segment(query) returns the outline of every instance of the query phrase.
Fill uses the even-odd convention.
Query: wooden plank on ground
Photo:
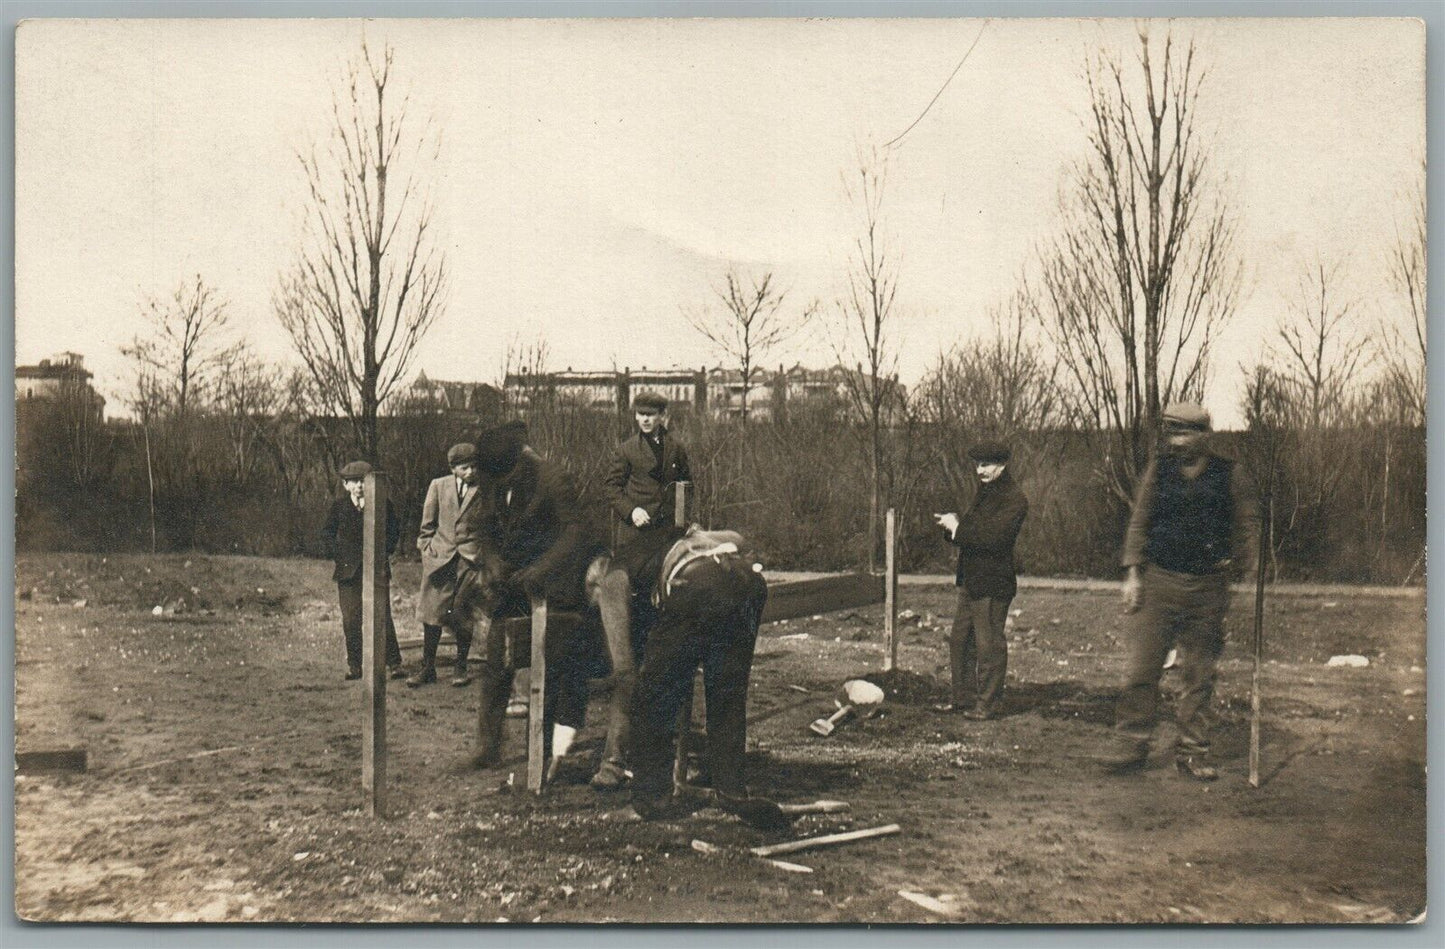
[[[76,748],[44,749],[15,752],[15,766],[18,773],[29,774],[52,772],[85,772],[87,768],[87,750],[83,747]]]
[[[850,573],[770,585],[768,599],[761,621],[766,623],[882,603],[885,599],[885,577],[864,573]]]

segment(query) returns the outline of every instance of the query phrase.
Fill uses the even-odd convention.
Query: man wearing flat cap
[[[413,689],[436,681],[436,655],[443,627],[450,629],[456,639],[456,660],[453,685],[461,688],[471,681],[467,665],[472,639],[474,602],[478,594],[480,544],[472,509],[478,495],[479,476],[475,445],[460,442],[448,450],[447,459],[451,472],[431,481],[425,498],[417,542],[422,562],[422,580],[417,614],[424,629],[422,667],[406,682]]]
[[[1102,759],[1106,767],[1120,772],[1144,766],[1158,713],[1160,680],[1166,653],[1176,647],[1184,686],[1177,707],[1176,769],[1185,776],[1206,781],[1217,778],[1217,770],[1209,763],[1211,708],[1217,661],[1222,651],[1231,571],[1249,570],[1257,524],[1257,502],[1240,465],[1215,453],[1207,443],[1210,415],[1197,403],[1180,402],[1169,405],[1162,414],[1161,444],[1139,481],[1125,538],[1122,563],[1127,572],[1122,591],[1125,609],[1133,615],[1125,685],[1116,704],[1115,747]]]
[[[496,564],[500,577],[485,605],[493,619],[527,614],[530,597],[545,597],[551,610],[585,613],[588,607],[585,579],[589,564],[605,549],[586,524],[575,481],[564,469],[539,455],[526,444],[526,424],[517,420],[486,430],[477,439],[477,462],[481,477],[477,532],[487,560]],[[491,625],[483,648],[480,673],[479,747],[472,764],[487,768],[501,760],[508,701],[514,672],[505,662],[505,643],[498,624]],[[554,656],[568,648],[562,641],[548,642],[548,651]],[[546,704],[555,709],[556,698],[549,680]],[[559,715],[555,723],[576,727],[569,716]],[[549,670],[557,668],[549,655]]]
[[[674,539],[670,536],[675,523],[675,484],[692,480],[687,451],[666,430],[667,399],[655,392],[644,391],[633,402],[637,432],[618,446],[603,487],[616,520],[616,542],[609,570],[599,584],[600,607],[613,681],[608,737],[601,764],[591,783],[598,790],[616,790],[624,783],[626,770],[623,758],[629,727],[629,707],[637,672],[637,656],[657,613],[650,601],[654,569],[643,565],[661,558]]]
[[[974,462],[978,486],[961,519],[955,512],[934,516],[958,552],[956,575],[958,598],[949,638],[953,700],[940,710],[959,711],[972,720],[987,720],[998,716],[1007,669],[1006,623],[1010,604],[1016,593],[1015,544],[1028,511],[1028,501],[1008,471],[1010,452],[1006,444],[990,441],[974,444],[967,453]]]
[[[609,505],[618,519],[618,548],[625,546],[643,532],[673,527],[674,523],[675,483],[692,480],[687,450],[668,433],[666,414],[668,401],[656,392],[644,391],[634,399],[633,406],[637,432],[618,446],[604,484]]]
[[[333,578],[337,584],[348,671],[345,678],[353,681],[362,677],[363,561],[364,537],[364,479],[373,469],[365,461],[353,461],[342,467],[339,473],[345,491],[334,500],[320,534],[326,556],[335,562]],[[393,679],[401,677],[401,657],[388,600],[386,619],[386,661]],[[399,523],[389,501],[385,513],[387,571],[389,576],[389,561],[399,541]]]

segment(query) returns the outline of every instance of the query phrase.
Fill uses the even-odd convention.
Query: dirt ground
[[[519,790],[525,768],[521,721],[510,723],[510,756],[500,769],[468,771],[476,692],[440,684],[414,691],[389,683],[392,818],[376,822],[363,815],[360,779],[361,689],[346,681],[334,587],[322,562],[257,558],[21,555],[17,569],[17,750],[85,746],[89,770],[79,774],[21,774],[16,781],[16,910],[23,919],[108,921],[793,922],[1404,922],[1425,905],[1424,600],[1351,596],[1273,597],[1268,617],[1262,788],[1247,786],[1250,600],[1236,601],[1218,695],[1221,781],[1205,786],[1174,774],[1165,724],[1148,770],[1126,778],[1103,773],[1089,761],[1105,740],[1121,668],[1123,618],[1113,594],[1024,590],[1014,602],[1006,715],[982,724],[932,710],[947,695],[945,632],[953,608],[950,587],[904,588],[901,673],[886,679],[887,711],[820,740],[805,726],[828,711],[838,682],[881,669],[881,609],[852,610],[763,628],[752,685],[749,769],[752,787],[784,801],[849,800],[850,813],[801,818],[795,837],[897,822],[899,835],[786,857],[814,872],[789,873],[748,855],[745,847],[776,841],[713,809],[672,824],[625,821],[625,799],[594,793],[584,782],[601,740],[599,698],[571,769],[539,800]],[[397,623],[410,636],[416,564],[398,568]],[[1367,656],[1367,669],[1326,667],[1341,652]],[[938,899],[933,912],[898,896],[901,889]],[[692,840],[712,842],[721,852],[696,853]]]

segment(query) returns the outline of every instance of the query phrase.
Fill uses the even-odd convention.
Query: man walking
[[[958,596],[949,639],[953,700],[939,710],[962,712],[966,718],[983,721],[998,716],[1007,670],[1006,624],[1009,606],[1016,593],[1015,544],[1028,511],[1028,501],[1008,470],[1011,450],[1000,442],[982,442],[971,447],[967,454],[974,461],[978,485],[972,502],[961,519],[955,512],[934,516],[958,550],[956,581]]]
[[[451,630],[456,640],[456,660],[453,685],[461,688],[471,681],[468,669],[468,656],[472,640],[473,603],[477,595],[479,545],[472,508],[476,499],[478,475],[475,446],[463,442],[449,448],[447,458],[451,472],[432,481],[426,495],[417,543],[422,562],[422,579],[418,611],[424,634],[421,668],[406,681],[413,688],[436,682],[436,653],[444,626]]]
[[[1208,782],[1219,775],[1209,762],[1212,697],[1218,659],[1223,649],[1231,567],[1248,571],[1257,527],[1257,504],[1239,465],[1213,452],[1206,444],[1211,418],[1197,403],[1181,402],[1167,406],[1162,417],[1163,443],[1139,482],[1125,539],[1122,564],[1128,572],[1121,591],[1126,611],[1134,615],[1125,684],[1116,704],[1115,747],[1102,762],[1115,771],[1133,770],[1144,765],[1158,714],[1159,685],[1166,653],[1176,645],[1184,688],[1177,705],[1176,767],[1181,774]]]
[[[333,578],[337,584],[348,670],[345,679],[358,680],[362,675],[364,504],[364,479],[373,469],[365,461],[352,461],[339,471],[344,489],[344,494],[334,500],[320,534],[326,556],[335,562]],[[402,661],[388,598],[386,606],[386,660],[392,678],[400,678]],[[399,523],[389,501],[385,509],[386,571],[390,577],[390,560],[399,540]]]

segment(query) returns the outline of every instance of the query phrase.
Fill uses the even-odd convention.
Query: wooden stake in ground
[[[385,524],[385,512],[387,501],[387,483],[385,474],[373,472],[366,476],[364,483],[363,586],[363,698],[364,706],[362,779],[368,815],[379,818],[386,816],[387,754],[386,743],[386,693],[385,638],[389,601]]]
[[[808,849],[828,846],[901,833],[901,827],[895,823],[877,827],[869,828],[751,848],[749,852],[760,857],[766,857]]]
[[[885,647],[883,671],[891,671],[896,667],[898,646],[896,633],[897,593],[896,555],[896,518],[895,509],[889,508],[886,513],[885,526],[885,631]]]
[[[1262,661],[1264,604],[1266,558],[1270,547],[1270,538],[1272,523],[1272,483],[1271,488],[1266,494],[1261,527],[1259,533],[1258,565],[1257,565],[1254,626],[1249,759],[1249,785],[1257,789],[1260,783],[1261,705],[1260,684]]]
[[[531,607],[531,622],[530,665],[528,677],[529,695],[527,788],[534,793],[541,794],[546,763],[543,753],[544,745],[544,704],[546,673],[545,641],[547,632],[548,606],[545,597],[533,601]]]
[[[695,709],[695,699],[698,674],[694,670],[694,680],[688,689],[685,700],[679,712],[676,724],[677,738],[673,777],[675,791],[685,788],[687,781],[687,766],[692,725]],[[685,527],[689,524],[689,504],[692,486],[690,482],[679,481],[674,484],[674,526]]]

